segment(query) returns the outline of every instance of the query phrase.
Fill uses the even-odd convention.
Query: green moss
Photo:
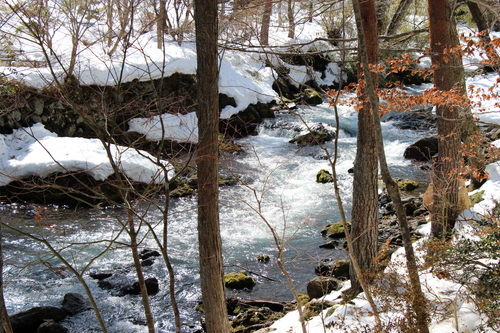
[[[333,178],[331,174],[328,170],[322,169],[317,173],[316,178],[316,182],[321,183],[328,183],[333,182]]]
[[[312,89],[306,89],[303,94],[303,101],[308,104],[313,105],[315,105],[323,103],[323,100],[320,94],[316,91]]]
[[[322,230],[322,234],[325,236],[333,238],[341,238],[345,237],[345,231],[342,222],[337,222],[328,225]],[[351,223],[352,222],[347,222],[347,223],[350,228]]]
[[[303,135],[299,135],[288,142],[296,144],[302,146],[309,144],[312,145],[317,145],[322,144],[327,141],[331,141],[334,137],[332,135],[323,131],[312,131],[308,133]]]
[[[478,191],[478,192],[471,195],[470,194],[470,198],[472,205],[474,205],[484,200],[484,196],[483,198],[485,192],[483,189],[482,191]]]
[[[298,297],[301,305],[305,305],[306,304],[311,300],[309,296],[305,294],[301,293],[297,294]]]
[[[333,306],[335,304],[334,303],[326,301],[325,302],[321,302],[317,301],[319,302],[310,302],[305,305],[304,318],[306,320],[308,320],[315,316],[319,315],[322,311]]]
[[[268,263],[270,260],[270,259],[269,255],[259,255],[258,257],[257,255],[257,260],[260,262],[264,263]]]
[[[170,196],[173,197],[183,197],[188,196],[194,193],[195,190],[191,187],[188,185],[184,184],[180,184],[180,185],[170,192]]]
[[[400,190],[405,191],[412,191],[417,188],[419,187],[419,186],[418,182],[412,180],[406,179],[404,180],[399,180],[397,183]]]
[[[224,282],[226,287],[232,289],[252,289],[255,285],[256,284],[254,279],[250,277],[244,272],[239,272],[235,273],[229,273],[224,275]]]

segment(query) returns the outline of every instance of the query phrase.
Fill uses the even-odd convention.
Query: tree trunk
[[[414,0],[401,0],[391,21],[387,30],[387,35],[391,36],[391,35],[395,34],[401,25],[404,17],[405,17],[411,4]],[[446,1],[448,0],[444,0],[442,1]]]
[[[366,79],[365,91],[372,109],[372,116],[377,150],[382,176],[390,196],[395,206],[402,235],[405,250],[406,262],[412,288],[412,293],[413,299],[409,300],[410,305],[415,313],[416,328],[418,333],[428,333],[426,305],[426,300],[422,292],[418,271],[405,212],[401,199],[398,186],[392,178],[390,174],[385,154],[379,114],[379,104],[375,89],[377,88],[373,80],[374,74],[369,71],[369,59],[370,55],[367,44],[368,39],[365,35],[365,29],[361,25],[362,12],[358,0],[353,0],[353,5],[358,32],[359,50],[359,55],[361,60],[363,72]],[[377,315],[374,303],[371,299],[370,293],[366,293],[367,299],[374,310],[376,326],[374,331],[381,331],[381,325]]]
[[[439,156],[433,166],[433,173],[432,180],[434,189],[431,232],[434,237],[440,238],[453,227],[456,219],[460,213],[457,206],[458,200],[458,169],[461,157],[460,151],[461,147],[460,135],[462,123],[459,118],[460,114],[460,106],[443,101],[439,101],[436,106],[437,120],[437,129],[439,138],[438,145]],[[456,94],[463,94],[460,82],[463,82],[463,67],[460,54],[456,52],[449,52],[449,47],[453,45],[451,17],[451,9],[449,1],[435,0],[428,0],[429,27],[432,65],[434,69],[434,86],[441,91],[450,91],[454,90]]]
[[[373,267],[373,259],[377,256],[378,246],[378,194],[377,185],[378,163],[375,140],[372,111],[365,92],[360,98],[361,108],[358,113],[358,125],[357,148],[354,170],[352,220],[352,234],[354,254],[362,271],[371,271]],[[368,61],[372,64],[378,64],[378,41],[377,18],[375,6],[375,0],[360,1],[360,9],[363,22],[363,28],[366,39],[368,54]],[[356,294],[362,291],[352,264],[350,268],[351,284],[351,293]],[[377,82],[377,73],[372,73],[372,79]]]
[[[288,38],[294,38],[295,36],[295,22],[293,4],[294,6],[294,1],[292,0],[288,0],[287,5],[288,26]]]
[[[377,23],[379,35],[385,33],[385,29],[387,22],[387,12],[390,5],[389,0],[377,0],[376,2],[377,18]]]
[[[159,9],[157,19],[157,48],[159,49],[163,49],[164,47],[164,36],[166,28],[166,0],[159,0]]]
[[[263,14],[261,29],[260,38],[261,44],[266,46],[269,45],[269,36],[270,20],[272,13],[272,8],[273,4],[272,0],[265,0]]]
[[[200,273],[201,286],[205,317],[206,329],[207,333],[220,332],[224,333],[229,332],[229,326],[224,292],[221,237],[220,233],[218,199],[218,124],[219,118],[218,95],[218,71],[219,65],[217,53],[217,39],[218,33],[217,0],[196,0],[194,13],[196,33],[197,63],[197,108],[199,139],[197,154],[198,186],[198,226]]]

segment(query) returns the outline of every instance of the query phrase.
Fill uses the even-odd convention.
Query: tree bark
[[[358,112],[358,128],[356,157],[354,167],[352,222],[351,230],[354,252],[361,270],[370,271],[374,269],[373,260],[377,256],[378,246],[378,192],[377,185],[378,163],[375,141],[375,136],[371,106],[364,92],[360,97],[361,108]],[[378,64],[378,41],[377,18],[375,7],[375,0],[360,1],[360,8],[364,32],[366,39],[368,54],[368,61],[372,64]],[[363,291],[352,263],[350,267],[352,295]],[[378,83],[377,73],[372,73],[372,79]]]
[[[379,103],[376,94],[376,87],[372,78],[374,73],[371,73],[369,67],[369,52],[367,48],[367,39],[365,35],[365,29],[360,25],[364,22],[361,20],[362,14],[358,0],[353,0],[353,5],[358,32],[359,48],[359,53],[366,82],[365,89],[372,110],[373,124],[375,131],[375,138],[382,176],[390,196],[395,205],[404,245],[405,250],[406,262],[412,288],[412,292],[413,299],[407,300],[415,313],[416,328],[419,333],[428,333],[426,305],[426,300],[422,292],[414,253],[409,231],[409,227],[406,218],[406,213],[401,200],[398,186],[392,178],[389,171],[384,148],[379,113]],[[374,310],[376,325],[375,331],[381,331],[380,319],[377,319],[377,314]],[[366,293],[367,298],[373,308],[375,308],[370,293]]]
[[[157,23],[157,48],[159,49],[163,49],[164,47],[164,36],[166,28],[166,0],[159,0],[159,8],[156,25]]]
[[[394,35],[401,25],[404,17],[405,17],[411,4],[414,0],[401,0],[391,21],[387,30],[387,35]]]
[[[441,238],[453,227],[459,214],[458,205],[458,169],[461,158],[461,142],[460,138],[462,122],[460,120],[460,106],[442,99],[436,103],[437,129],[439,138],[438,145],[439,156],[433,166],[432,180],[434,190],[433,199],[431,233],[434,237]],[[428,0],[429,29],[430,35],[431,56],[434,78],[434,85],[439,91],[448,92],[453,91],[457,94],[463,94],[463,84],[459,84],[464,80],[460,53],[449,49],[454,45],[453,41],[451,17],[452,12],[449,1],[435,0]]]
[[[287,2],[287,6],[288,26],[288,38],[294,38],[295,36],[295,27],[294,8],[293,10],[294,5],[294,1],[292,0],[288,0]]]
[[[261,44],[266,46],[269,45],[269,37],[270,19],[272,14],[272,10],[273,4],[272,0],[265,0],[263,14],[262,23],[261,27],[260,40]]]
[[[217,6],[217,0],[196,0],[194,13],[196,33],[197,63],[197,108],[199,139],[197,154],[198,186],[198,227],[200,274],[201,285],[206,327],[207,333],[220,332],[225,333],[229,332],[229,326],[224,292],[222,256],[222,249],[219,220],[218,197],[218,123],[219,119],[218,96],[218,70],[219,66],[217,52],[218,23]]]

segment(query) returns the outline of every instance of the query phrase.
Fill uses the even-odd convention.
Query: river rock
[[[240,333],[253,332],[270,326],[278,319],[283,316],[283,314],[274,312],[270,309],[266,307],[259,308],[254,308],[240,313],[232,320],[231,325],[231,332],[236,333]]]
[[[312,279],[307,285],[307,294],[311,299],[315,298],[319,298],[335,290],[339,290],[341,286],[341,282],[337,279],[332,277],[319,276]]]
[[[322,276],[329,276],[334,277],[340,280],[344,280],[349,279],[349,272],[350,260],[345,259],[343,260],[338,260],[321,264],[315,267],[315,274]]]
[[[428,137],[419,140],[405,149],[404,158],[413,160],[417,161],[428,162],[432,157],[438,153],[438,137]]]
[[[29,310],[12,315],[10,319],[13,330],[14,333],[36,333],[39,326],[47,320],[52,320],[58,322],[64,320],[67,316],[65,311],[59,308],[55,307],[47,306],[42,307],[36,307]]]
[[[317,173],[316,178],[316,182],[326,184],[324,183],[328,183],[333,182],[333,177],[331,173],[328,170],[322,169]]]
[[[80,294],[76,293],[67,293],[64,297],[62,304],[62,309],[70,316],[72,316],[85,311],[91,309],[90,302]]]
[[[318,92],[313,89],[306,89],[303,93],[302,100],[303,98],[304,103],[311,105],[315,105],[322,104],[323,102],[323,100],[321,96]]]
[[[402,129],[419,130],[423,130],[428,131],[436,128],[436,119],[432,112],[432,107],[403,112],[399,111],[392,111],[386,114],[382,119],[382,121],[392,121],[393,125],[398,128]]]
[[[335,222],[337,223],[332,223],[327,225],[321,232],[323,236],[336,239],[339,238],[344,238],[345,236],[345,232],[344,227],[342,222]],[[350,227],[351,222],[347,222],[348,227]]]
[[[331,141],[335,136],[335,132],[328,124],[318,123],[313,126],[309,127],[309,132],[305,134],[296,136],[288,142],[296,144],[300,146],[309,145],[317,145],[322,144],[327,141]]]
[[[234,273],[229,273],[224,275],[224,282],[226,287],[232,289],[252,289],[256,284],[254,279],[247,275],[247,273],[243,272],[238,272]]]
[[[155,278],[147,278],[145,281],[148,296],[149,295],[154,295],[158,293],[159,291],[159,287],[158,280]],[[140,295],[141,293],[139,282],[136,282],[130,286],[125,287],[120,290],[122,295]]]

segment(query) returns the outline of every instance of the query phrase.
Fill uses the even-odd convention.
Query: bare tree
[[[372,113],[372,108],[365,92],[359,98],[360,107],[358,111],[358,128],[356,157],[354,167],[352,222],[353,253],[356,257],[360,267],[363,271],[372,272],[374,268],[373,259],[377,256],[378,250],[378,188],[377,184],[378,164]],[[376,65],[378,61],[378,40],[377,19],[374,0],[360,2],[361,15],[363,22],[363,27],[367,45],[369,65]],[[352,264],[350,270],[352,295],[358,294],[361,290],[361,285],[356,278],[357,274]],[[372,72],[372,80],[376,83],[378,74]]]

